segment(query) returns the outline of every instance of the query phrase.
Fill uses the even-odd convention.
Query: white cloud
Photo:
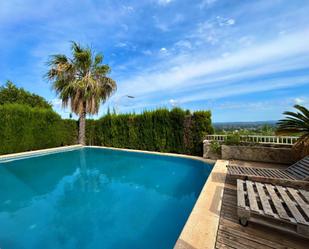
[[[160,50],[161,53],[167,53],[167,49],[164,47],[163,46]]]
[[[122,6],[124,10],[130,13],[134,12],[134,8],[131,6],[124,6],[126,5]]]
[[[247,84],[239,84],[235,83],[230,85],[220,87],[218,92],[218,88],[214,89],[207,89],[203,91],[189,95],[181,99],[181,103],[191,102],[209,99],[217,99],[234,96],[252,93],[256,93],[261,92],[273,90],[304,85],[309,85],[309,76],[302,76],[300,77],[296,77],[284,79],[265,80],[261,80],[253,83]]]
[[[115,44],[115,48],[116,47],[120,48],[127,47],[127,43],[123,42],[118,42],[120,43]]]
[[[235,24],[235,20],[231,18],[232,19],[228,19],[226,22],[227,25],[234,25]]]
[[[198,88],[204,88],[212,85],[216,86],[214,91],[207,95],[207,90],[204,92],[196,90],[198,94],[190,96],[184,100],[189,101],[194,101],[205,97],[210,98],[219,98],[241,94],[264,91],[289,87],[294,85],[309,84],[309,76],[301,76],[297,78],[274,81],[269,81],[267,84],[262,81],[252,84],[237,85],[233,86],[235,79],[239,81],[266,74],[281,72],[288,69],[309,67],[308,57],[296,60],[295,58],[300,54],[305,55],[309,53],[309,31],[305,30],[296,33],[281,37],[263,44],[258,45],[231,53],[225,57],[217,57],[206,59],[208,54],[201,54],[198,52],[189,56],[190,60],[185,56],[180,56],[166,60],[161,61],[151,69],[151,68],[144,69],[147,73],[138,74],[121,82],[122,86],[122,91],[131,92],[140,96],[148,96],[157,92],[168,92],[177,89],[180,91],[187,91]],[[222,89],[218,86],[221,84],[231,85]],[[160,51],[166,53],[167,49],[163,47]],[[146,87],[142,87],[148,82],[152,83]]]
[[[253,44],[254,38],[251,36],[243,36],[239,38],[238,42],[240,45],[241,46],[245,46],[247,47]]]
[[[144,50],[141,52],[145,55],[149,55],[148,56],[153,54],[151,50]]]
[[[216,0],[203,0],[200,4],[200,8],[208,7],[212,5],[216,2],[218,1]]]
[[[155,27],[159,29],[164,32],[170,31],[169,30],[169,28],[167,24],[160,22],[161,23],[156,23]]]
[[[176,41],[175,46],[183,49],[191,49],[192,47],[192,45],[190,41],[186,40],[181,40],[177,42]]]
[[[257,110],[259,111],[271,108],[275,107],[273,106],[276,105],[280,105],[280,106],[289,104],[287,100],[279,100],[275,99],[277,100],[262,101],[244,102],[231,101],[221,102],[217,102],[211,107],[214,109],[226,109],[224,110],[231,109],[235,109],[244,110],[249,109],[253,111],[253,110]]]
[[[197,28],[187,35],[187,38],[194,40],[196,44],[197,43],[204,44],[205,42],[212,45],[216,45],[218,44],[222,46],[224,43],[228,42],[226,38],[228,37],[230,28],[236,23],[236,19],[218,16],[215,17],[208,20],[200,22],[197,24]]]
[[[169,31],[169,27],[168,24],[160,20],[159,19],[157,16],[153,16],[154,24],[155,27],[160,30],[164,32],[165,32]]]
[[[172,107],[174,107],[178,105],[178,101],[174,99],[170,99],[169,102]]]
[[[231,54],[229,52],[225,52],[224,54],[223,52],[221,56],[223,57],[227,57]]]
[[[294,99],[294,103],[300,105],[306,102],[305,101],[303,98],[298,98],[300,97]]]
[[[184,21],[185,19],[183,15],[179,13],[176,13],[176,14],[168,18],[169,19],[163,18],[159,18],[159,17],[155,15],[152,17],[154,22],[154,26],[158,29],[164,32],[170,31],[172,28],[173,27],[180,23]]]
[[[161,5],[165,6],[171,3],[173,0],[158,0],[158,4]]]
[[[227,18],[219,16],[217,16],[216,19],[219,26],[229,26],[234,25],[236,21],[234,20],[236,19],[231,18]]]
[[[62,103],[61,99],[55,98],[56,99],[52,99],[51,102],[53,106],[53,107],[58,108],[62,107]]]

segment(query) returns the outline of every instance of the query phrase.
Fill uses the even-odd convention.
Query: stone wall
[[[221,154],[219,154],[211,150],[211,141],[205,140],[203,143],[203,157],[208,159],[212,159],[216,160],[221,158]]]
[[[221,147],[222,155],[222,159],[232,159],[252,161],[263,162],[274,163],[278,163],[289,164],[293,163],[293,159],[292,152],[291,148],[270,147],[258,146],[236,146],[222,145]]]

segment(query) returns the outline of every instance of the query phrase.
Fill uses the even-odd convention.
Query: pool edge
[[[217,160],[217,161],[202,190],[184,227],[175,245],[174,249],[211,249],[215,248],[217,234],[220,216],[224,186],[228,161],[224,160]]]
[[[58,151],[60,152],[66,150],[77,148],[82,148],[83,146],[79,144],[75,144],[77,145],[63,146],[50,148],[44,149],[34,150],[30,151],[22,152],[7,154],[0,155],[0,159],[12,159],[16,157],[20,157],[34,155],[42,153],[54,152]]]
[[[178,157],[196,160],[204,162],[204,163],[213,164],[217,161],[216,160],[208,159],[201,157],[197,156],[193,156],[184,154],[170,153],[164,152],[150,151],[140,150],[121,148],[112,147],[100,146],[92,146],[88,145],[90,146],[84,146],[82,147],[89,148],[98,148],[115,150],[122,151],[134,152],[141,153],[150,154],[161,155],[165,156]]]
[[[122,151],[136,152],[140,153],[151,154],[161,155],[174,157],[178,157],[197,160],[200,161],[210,164],[214,164],[215,160],[208,159],[201,157],[182,154],[171,153],[161,152],[151,151],[139,150],[122,148],[99,146],[86,145],[76,144],[77,145],[63,146],[44,149],[34,150],[22,152],[13,153],[0,155],[0,159],[8,159],[21,156],[26,156],[36,154],[38,154],[42,152],[50,152],[61,151],[66,149],[79,148],[98,148],[115,150]]]

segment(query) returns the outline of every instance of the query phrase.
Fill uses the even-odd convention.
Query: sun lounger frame
[[[246,225],[248,221],[256,222],[265,225],[289,232],[291,232],[303,237],[309,238],[309,192],[305,190],[264,183],[238,179],[237,182],[237,213],[241,224]]]
[[[232,178],[239,179],[257,181],[261,181],[267,183],[272,183],[287,186],[309,188],[309,155],[284,170],[283,169],[261,168],[244,167],[232,165],[228,165],[227,168],[228,176],[229,174]]]

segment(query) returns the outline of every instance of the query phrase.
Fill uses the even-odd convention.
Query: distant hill
[[[277,122],[278,121],[257,121],[255,122],[217,122],[213,123],[213,127],[214,126],[216,130],[235,130],[240,129],[255,130],[263,127],[266,125],[270,127],[275,127]]]

